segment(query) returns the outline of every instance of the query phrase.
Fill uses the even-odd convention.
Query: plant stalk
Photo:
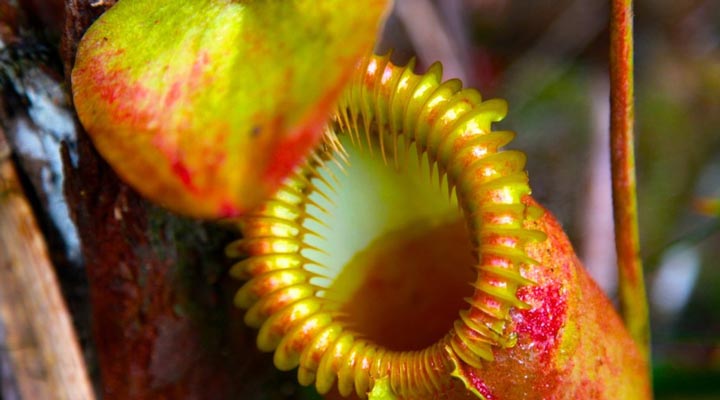
[[[610,31],[610,104],[611,108],[610,135],[614,219],[619,278],[621,309],[626,326],[642,352],[648,359],[650,333],[649,326],[648,307],[640,253],[636,188],[634,145],[634,122],[633,27],[632,0],[611,0]]]

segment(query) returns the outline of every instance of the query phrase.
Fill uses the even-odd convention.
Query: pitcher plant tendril
[[[298,379],[302,385],[315,384],[320,393],[327,393],[336,379],[341,395],[356,394],[363,398],[378,379],[388,378],[395,393],[412,398],[423,398],[448,389],[456,359],[479,369],[493,360],[492,348],[513,346],[515,336],[505,329],[511,308],[529,308],[517,295],[517,288],[533,283],[520,274],[524,265],[537,264],[524,250],[525,243],[544,239],[544,233],[522,228],[527,215],[542,215],[542,209],[522,204],[522,198],[530,193],[523,152],[502,149],[514,136],[510,131],[491,131],[491,123],[503,119],[507,104],[501,100],[483,101],[476,90],[463,88],[459,80],[441,81],[441,66],[435,63],[425,75],[413,74],[413,63],[406,67],[395,66],[386,57],[372,56],[363,61],[348,89],[340,100],[331,125],[326,129],[323,142],[304,165],[285,181],[278,192],[258,209],[239,220],[244,237],[228,246],[228,254],[249,256],[233,266],[233,275],[250,278],[236,296],[236,305],[248,309],[245,320],[249,325],[259,328],[258,345],[264,351],[275,351],[274,362],[279,369],[288,370],[299,366]],[[387,163],[389,168],[404,160],[410,146],[414,146],[419,157],[427,157],[431,172],[436,167],[441,181],[446,177],[448,189],[457,191],[458,203],[468,227],[475,260],[476,278],[470,283],[475,291],[466,300],[470,307],[459,312],[449,331],[434,344],[418,351],[393,351],[365,338],[346,323],[338,303],[320,294],[329,289],[312,281],[322,274],[317,267],[330,268],[303,254],[311,247],[308,238],[319,234],[308,228],[308,221],[323,219],[323,212],[311,198],[313,192],[329,198],[333,183],[320,172],[330,163],[345,164],[344,168],[353,168],[343,143],[345,136],[352,146],[362,147]]]

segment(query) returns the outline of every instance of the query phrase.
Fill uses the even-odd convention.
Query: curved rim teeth
[[[333,119],[339,134],[347,134],[354,145],[377,152],[372,143],[378,143],[380,156],[387,162],[388,156],[397,164],[400,157],[400,138],[406,150],[414,142],[420,155],[427,155],[431,171],[437,168],[439,180],[447,179],[449,191],[455,190],[475,247],[477,279],[471,283],[475,293],[466,299],[469,307],[459,312],[451,330],[436,343],[421,351],[395,352],[364,339],[347,326],[339,314],[339,304],[320,294],[327,289],[310,281],[324,276],[318,271],[325,267],[300,253],[310,247],[305,239],[310,235],[319,235],[305,226],[306,221],[324,222],[315,215],[327,213],[321,206],[308,201],[310,193],[317,193],[331,202],[324,190],[332,190],[332,184],[318,172],[329,162],[336,163],[342,172],[349,164],[348,155],[331,126],[325,130],[323,142],[302,168],[295,172],[272,198],[252,213],[238,220],[244,237],[228,245],[227,254],[234,257],[247,256],[232,267],[231,275],[247,281],[235,297],[236,305],[247,309],[246,324],[260,329],[257,340],[260,350],[275,351],[274,361],[279,370],[298,368],[298,381],[304,385],[314,384],[320,393],[327,393],[336,381],[340,394],[346,396],[353,392],[364,399],[377,379],[388,379],[392,390],[401,397],[428,397],[454,386],[450,373],[460,361],[476,368],[482,368],[493,359],[493,349],[514,346],[515,334],[505,331],[512,308],[528,308],[517,296],[517,288],[533,283],[522,275],[523,267],[538,263],[526,255],[525,246],[530,241],[544,240],[543,234],[522,228],[528,215],[540,213],[523,205],[523,197],[530,194],[523,152],[498,150],[513,139],[513,132],[490,130],[490,124],[504,118],[507,106],[503,100],[483,101],[477,90],[463,89],[459,80],[441,81],[441,67],[437,63],[424,75],[413,74],[412,66],[402,68],[389,63],[389,56],[372,56],[364,61],[346,93],[341,99]]]

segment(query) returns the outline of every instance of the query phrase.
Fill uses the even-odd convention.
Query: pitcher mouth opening
[[[304,226],[318,234],[305,236],[306,256],[319,264],[317,283],[326,289],[318,293],[339,310],[338,319],[359,336],[392,351],[418,351],[430,346],[440,340],[450,329],[460,310],[468,306],[463,299],[471,295],[475,261],[470,236],[454,195],[448,195],[447,182],[439,186],[437,172],[431,173],[428,162],[412,145],[401,155],[382,158],[376,149],[360,148],[347,137],[339,137],[343,157],[334,156],[339,162],[328,160],[315,168],[322,179],[308,196],[313,205],[307,208],[313,217],[324,220],[322,225],[313,219],[306,220]]]
[[[527,257],[524,247],[526,242],[543,239],[538,233],[522,228],[529,212],[521,199],[529,193],[522,152],[498,150],[512,139],[513,133],[489,131],[489,123],[504,116],[504,101],[481,102],[478,92],[464,91],[453,80],[432,89],[432,81],[440,80],[437,70],[418,77],[406,68],[393,67],[386,58],[373,57],[366,62],[386,65],[385,73],[380,66],[362,66],[372,77],[359,74],[351,92],[341,102],[332,127],[327,129],[322,143],[303,166],[293,173],[269,201],[239,220],[244,237],[228,246],[229,256],[245,257],[232,268],[231,275],[247,281],[236,295],[236,305],[248,309],[244,322],[259,329],[257,344],[262,351],[274,351],[274,364],[283,371],[298,367],[298,381],[304,385],[314,384],[320,393],[327,393],[336,381],[341,396],[354,392],[363,399],[376,382],[387,379],[393,391],[402,396],[421,397],[441,393],[457,383],[450,375],[460,362],[479,369],[493,360],[493,347],[514,346],[514,334],[505,331],[511,309],[528,307],[516,297],[518,287],[532,283],[522,276],[521,267],[536,263]],[[382,91],[363,86],[386,83],[400,85],[423,95],[393,102],[437,122],[440,107],[449,118],[443,128],[386,129],[388,116],[362,102]],[[362,106],[345,103],[359,99]],[[411,128],[415,123],[402,114]]]
[[[326,142],[307,165],[299,170],[267,204],[297,202],[295,209],[305,215],[299,221],[290,223],[295,214],[277,210],[267,223],[270,231],[293,225],[298,231],[297,252],[305,260],[300,268],[310,275],[308,282],[315,290],[314,296],[324,310],[336,313],[335,320],[356,336],[392,351],[420,351],[440,341],[451,329],[461,310],[467,307],[466,298],[473,293],[474,266],[477,262],[468,227],[458,206],[456,196],[440,178],[437,170],[431,171],[428,160],[414,145],[398,143],[405,151],[381,158],[375,141],[365,148],[347,135],[339,135],[330,145]],[[238,278],[247,278],[244,261],[232,271]],[[308,185],[304,190],[293,191],[294,179]],[[245,307],[244,290],[237,297],[238,304]],[[260,222],[250,217],[251,224]],[[245,229],[246,239],[252,238]]]

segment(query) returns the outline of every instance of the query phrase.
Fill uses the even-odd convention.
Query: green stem
[[[647,300],[639,249],[634,148],[633,142],[634,104],[633,49],[632,0],[611,0],[610,43],[611,156],[612,170],[614,221],[619,274],[621,307],[626,326],[644,354],[648,357],[650,336]]]

